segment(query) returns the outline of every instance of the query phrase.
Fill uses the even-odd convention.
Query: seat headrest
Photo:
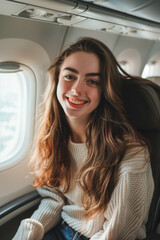
[[[132,123],[140,130],[151,130],[156,129],[160,127],[160,100],[157,93],[156,92],[151,86],[147,85],[143,86],[139,86],[135,84],[130,83],[129,84],[130,80],[127,80],[123,89],[123,96],[124,104],[128,113],[129,118]]]

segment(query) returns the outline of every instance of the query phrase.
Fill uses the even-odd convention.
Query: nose
[[[83,81],[81,79],[77,79],[74,83],[71,90],[74,95],[81,95],[83,90],[84,90]]]

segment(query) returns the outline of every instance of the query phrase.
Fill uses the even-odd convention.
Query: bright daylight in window
[[[17,163],[21,161],[31,146],[32,138],[33,140],[34,122],[35,96],[35,90],[36,84],[35,77],[31,69],[24,65],[16,63],[9,62],[0,63],[0,171],[2,171],[9,167],[13,166]]]
[[[22,89],[23,85],[22,82],[22,76],[21,72],[11,73],[1,73],[0,71],[0,163],[6,159],[15,148],[18,140],[19,134],[20,128],[19,130],[20,124],[20,117],[22,106],[21,106],[23,102]]]

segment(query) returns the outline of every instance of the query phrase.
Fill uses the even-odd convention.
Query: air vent
[[[16,14],[20,17],[32,19],[45,21],[52,22],[57,22],[57,18],[63,16],[70,16],[64,13],[60,13],[53,11],[47,11],[43,9],[35,8],[30,8],[30,7]]]
[[[30,6],[29,6],[21,11],[16,13],[17,16],[30,19],[39,20],[47,22],[55,23],[60,24],[66,25],[70,26],[85,20],[87,18],[83,17],[79,16],[80,15],[75,15],[68,13],[56,11],[45,9],[38,8],[34,8]]]

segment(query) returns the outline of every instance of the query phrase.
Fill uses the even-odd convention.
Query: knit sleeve
[[[42,239],[45,232],[46,232],[56,225],[59,220],[60,220],[61,216],[61,210],[64,205],[65,200],[62,194],[58,191],[54,189],[52,189],[48,187],[42,187],[44,188],[39,188],[37,189],[39,193],[42,197],[42,199],[37,210],[35,211],[31,217],[32,218],[25,219],[22,221],[20,225],[16,234],[12,240],[40,240]]]
[[[133,161],[129,160],[129,162],[121,168],[121,172],[119,180],[115,189],[113,193],[110,201],[104,213],[105,221],[103,225],[103,229],[98,232],[91,237],[90,240],[124,240],[145,239],[145,226],[153,193],[153,181],[151,169],[149,161],[145,161],[144,155],[144,151],[141,151],[138,155],[133,157]]]

